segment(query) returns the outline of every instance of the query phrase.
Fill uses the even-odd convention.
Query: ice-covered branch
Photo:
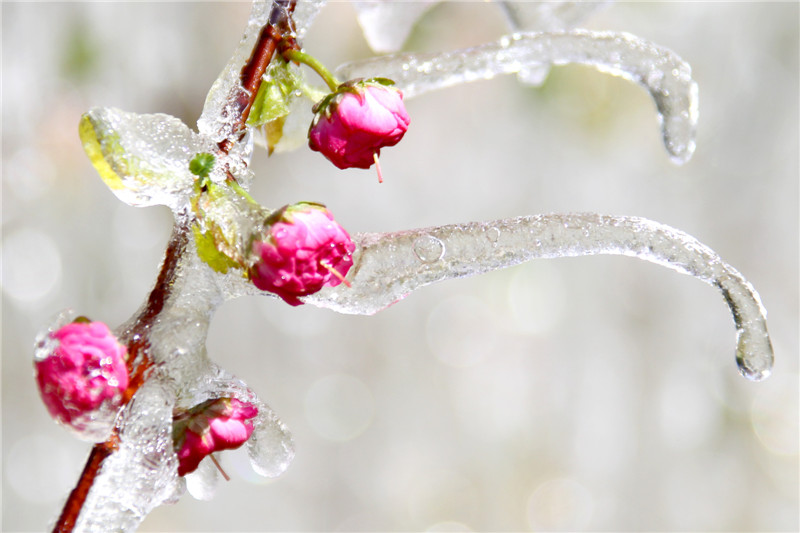
[[[428,54],[397,54],[341,65],[336,72],[341,79],[379,75],[392,79],[408,98],[425,92],[475,80],[490,79],[501,74],[517,73],[541,65],[560,65],[574,63],[592,66],[602,71],[636,82],[647,89],[655,101],[665,146],[673,161],[684,164],[694,152],[696,127],[698,115],[698,88],[691,76],[691,67],[672,51],[635,36],[625,33],[572,30],[573,31],[520,33],[504,37],[497,42],[449,52]]]
[[[633,256],[698,278],[720,289],[731,309],[738,333],[737,360],[741,373],[751,380],[761,380],[770,373],[773,358],[772,349],[766,326],[766,313],[755,290],[735,269],[728,265],[712,250],[689,235],[665,225],[637,217],[621,217],[592,214],[552,214],[516,218],[484,223],[470,223],[384,234],[360,234],[355,237],[359,245],[353,269],[348,277],[353,287],[327,288],[304,301],[322,307],[327,307],[343,313],[373,314],[401,299],[418,288],[435,282],[483,273],[537,258],[569,257],[601,254]]]

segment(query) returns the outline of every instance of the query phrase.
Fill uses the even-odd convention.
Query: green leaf
[[[190,161],[189,168],[191,173],[202,178],[208,177],[215,164],[215,156],[209,153],[203,152],[198,154]]]
[[[302,90],[302,81],[290,68],[287,62],[272,63],[268,68],[252,106],[247,122],[248,126],[259,127],[267,123],[288,115],[290,110],[289,105],[297,90]]]
[[[216,272],[226,274],[230,268],[241,268],[239,264],[217,249],[215,236],[213,230],[205,233],[202,233],[198,225],[194,224],[192,228],[194,234],[198,256]]]

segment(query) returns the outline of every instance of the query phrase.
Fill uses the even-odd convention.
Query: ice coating
[[[379,75],[392,79],[407,99],[432,90],[449,87],[461,83],[492,78],[501,74],[517,73],[537,65],[560,65],[574,63],[592,66],[604,72],[636,82],[648,90],[656,105],[664,144],[673,161],[680,164],[689,160],[695,149],[695,138],[698,115],[698,88],[691,76],[691,67],[672,51],[640,38],[626,33],[574,30],[557,32],[519,33],[504,37],[497,42],[449,52],[425,54],[397,54],[341,65],[335,72],[342,79]]]
[[[159,505],[175,497],[183,485],[177,482],[177,458],[172,452],[172,407],[175,397],[160,379],[152,378],[141,387],[130,404],[125,407],[118,449],[104,461],[101,472],[93,484],[75,527],[76,531],[134,531],[149,512]]]
[[[212,85],[207,95],[201,115],[197,122],[198,130],[201,134],[207,136],[217,142],[227,138],[233,134],[233,126],[240,118],[242,110],[237,108],[235,104],[239,95],[245,92],[240,82],[241,70],[251,53],[262,26],[267,22],[272,2],[254,1],[243,37],[230,59]]]
[[[136,114],[112,108],[94,108],[82,117],[79,129],[85,151],[106,184],[120,200],[134,206],[166,205],[174,209],[180,208],[183,200],[187,197],[195,177],[189,170],[189,162],[199,152],[211,152],[214,148],[212,143],[198,135],[176,118],[165,114]]]
[[[552,31],[565,30],[576,27],[596,12],[608,6],[611,1],[588,2],[559,1],[535,2],[501,1],[497,2],[498,6],[502,9],[513,32]],[[549,72],[549,66],[540,65],[521,69],[516,75],[521,82],[531,85],[537,86],[543,83]]]
[[[373,314],[403,298],[416,289],[435,282],[478,274],[514,265],[536,258],[570,257],[601,254],[630,256],[658,264],[695,277],[719,289],[730,307],[738,333],[736,358],[740,372],[748,379],[759,380],[768,376],[772,367],[773,353],[766,325],[766,313],[755,290],[735,269],[728,265],[713,251],[689,235],[665,225],[641,218],[585,214],[550,214],[515,218],[484,223],[470,223],[383,234],[357,234],[354,238],[358,246],[348,279],[353,287],[333,286],[303,300],[308,303],[346,313]]]
[[[211,361],[204,346],[211,318],[217,307],[225,300],[242,294],[235,277],[217,274],[198,258],[192,238],[187,238],[186,220],[178,215],[170,246],[178,255],[170,293],[157,319],[148,332],[148,357],[158,365],[120,415],[119,448],[105,459],[76,524],[76,531],[134,531],[149,512],[162,503],[176,500],[187,486],[195,497],[209,498],[213,495],[214,477],[206,468],[187,483],[177,476],[177,460],[172,443],[172,420],[174,407],[188,408],[212,398],[231,397],[256,404],[260,413],[254,420],[255,429],[246,447],[255,471],[266,476],[278,475],[288,468],[294,455],[291,433],[274,412],[241,381]],[[146,311],[145,305],[139,315],[120,328],[120,337],[130,340],[134,326]]]
[[[581,2],[554,0],[546,2],[525,2],[501,0],[497,2],[505,14],[511,29],[515,31],[548,31],[561,30],[576,26],[595,13],[611,4],[611,1]]]
[[[294,9],[293,18],[296,38],[301,41],[304,39],[306,32],[313,22],[320,10],[327,4],[327,0],[298,0]]]
[[[237,107],[238,96],[246,92],[241,83],[241,72],[252,51],[261,29],[268,21],[273,9],[289,10],[289,2],[283,1],[270,2],[255,0],[253,4],[244,34],[233,55],[213,84],[206,98],[202,113],[197,123],[199,132],[217,143],[233,135],[234,126],[239,120],[242,110]],[[301,40],[321,8],[325,5],[326,0],[297,1],[292,17],[295,23],[295,36]]]
[[[218,470],[210,458],[205,458],[199,465],[196,470],[184,476],[186,483],[186,489],[196,500],[211,500],[214,496],[218,485],[219,479]]]
[[[91,110],[82,124],[81,136],[102,177],[122,200],[134,205],[167,204],[176,214],[176,226],[170,246],[176,243],[177,266],[169,275],[168,299],[149,322],[150,300],[130,323],[119,329],[130,341],[140,334],[136,327],[146,322],[146,355],[158,366],[120,416],[119,449],[107,457],[79,516],[78,531],[133,531],[148,512],[161,503],[175,501],[187,487],[195,497],[210,497],[216,473],[205,463],[199,477],[186,480],[176,477],[177,461],[172,449],[171,424],[174,407],[190,407],[213,397],[233,397],[258,404],[259,412],[247,449],[254,469],[264,476],[277,476],[287,469],[295,454],[290,433],[274,412],[243,383],[213,363],[204,345],[214,310],[227,299],[259,292],[236,270],[220,275],[199,259],[189,227],[193,215],[186,210],[195,176],[188,174],[188,161],[199,151],[213,152],[217,142],[230,136],[241,112],[236,103],[241,94],[240,73],[260,30],[274,8],[271,3],[255,1],[243,40],[209,93],[196,133],[167,115],[137,115],[112,109]],[[488,223],[474,223],[394,233],[357,235],[356,264],[348,276],[354,287],[337,286],[303,300],[344,313],[373,314],[429,283],[486,272],[536,258],[605,254],[630,255],[700,278],[720,289],[731,308],[738,333],[737,363],[744,376],[757,381],[770,374],[772,351],[765,324],[765,313],[752,286],[711,250],[683,232],[643,219],[583,214],[534,216]],[[552,64],[583,63],[641,84],[650,90],[662,119],[665,144],[676,161],[683,162],[692,155],[697,114],[697,91],[688,66],[670,51],[627,34],[580,31],[514,34],[493,44],[444,54],[392,56],[342,67],[343,77],[384,75],[396,80],[407,96],[504,73],[530,76]],[[564,2],[545,6],[502,3],[515,25],[531,30],[527,16],[538,9],[538,24],[545,24],[547,10],[563,24],[583,8]],[[248,136],[218,160],[245,188],[251,175],[246,167],[251,148]],[[324,1],[298,2],[294,14],[297,35],[300,39]],[[243,217],[240,233],[253,221]],[[289,4],[280,1],[275,9],[287,9]],[[225,179],[211,176],[217,184]]]
[[[370,47],[373,51],[383,53],[396,51],[400,49],[408,37],[417,21],[439,0],[424,0],[412,2],[390,2],[354,1],[353,5],[356,10],[359,24]]]

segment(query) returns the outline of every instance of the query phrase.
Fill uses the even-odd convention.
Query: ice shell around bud
[[[352,256],[355,246],[349,235],[334,219],[331,213],[323,206],[317,204],[301,203],[282,209],[273,223],[269,225],[265,239],[253,242],[253,251],[257,260],[249,270],[250,277],[255,286],[262,290],[274,293],[293,306],[301,305],[300,297],[316,293],[325,286],[336,286],[340,284],[353,264]]]
[[[56,325],[38,338],[35,353],[34,367],[36,379],[43,402],[54,419],[75,432],[79,438],[92,442],[104,441],[112,429],[122,398],[122,394],[128,386],[128,373],[125,362],[127,350],[116,338],[104,323],[89,321],[81,317],[62,326],[63,320],[69,315],[65,314],[59,318]]]
[[[315,110],[316,114],[309,129],[309,145],[312,150],[320,152],[340,169],[353,168],[367,169],[371,167],[382,147],[393,146],[401,140],[408,128],[410,119],[404,105],[402,92],[380,80],[368,80],[342,84],[337,91],[320,102]]]

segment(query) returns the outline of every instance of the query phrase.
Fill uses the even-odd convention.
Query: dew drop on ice
[[[445,247],[441,240],[429,235],[424,235],[415,240],[413,246],[414,254],[424,263],[434,263],[442,258],[445,252]]]
[[[254,430],[247,444],[247,450],[253,469],[259,474],[266,477],[276,477],[286,471],[294,457],[294,446],[288,429],[268,406],[259,403],[259,413],[254,422]]]

